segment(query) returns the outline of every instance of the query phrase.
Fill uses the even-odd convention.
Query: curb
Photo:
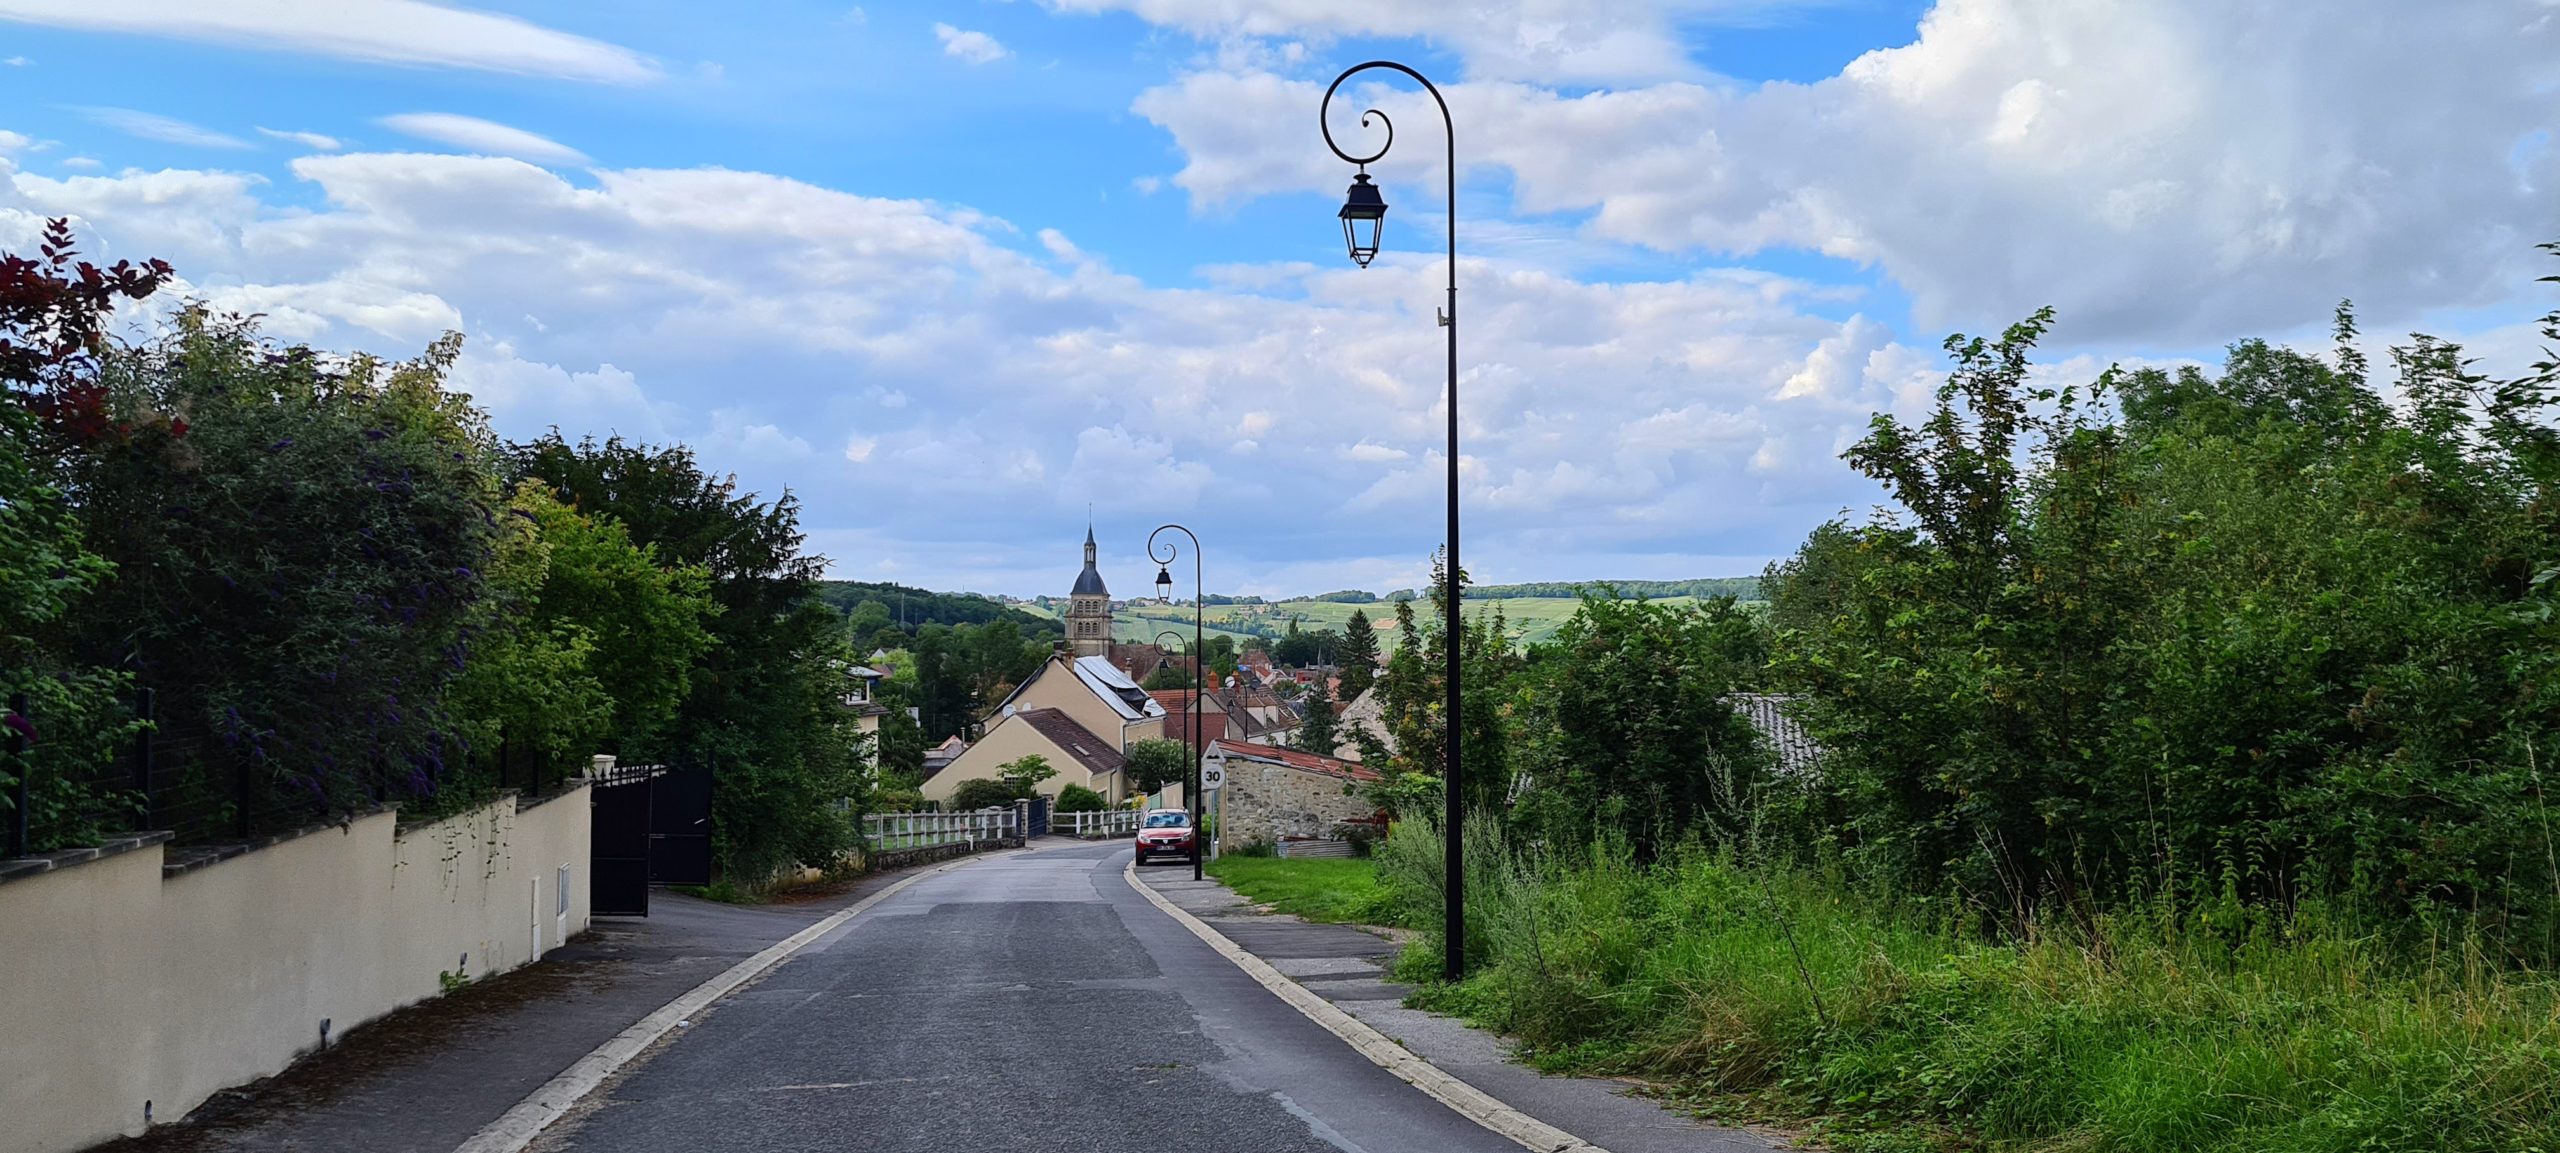
[[[768,947],[689,990],[587,1053],[459,1146],[453,1153],[519,1153],[548,1127],[579,1104],[606,1079],[638,1058],[657,1040],[722,997],[754,979],[874,905],[927,878],[985,859],[1015,855],[1028,850],[1011,850],[969,857],[910,875]]]
[[[1311,992],[1140,881],[1133,862],[1124,869],[1124,879],[1136,891],[1297,1011],[1345,1042],[1364,1057],[1469,1120],[1528,1149],[1546,1153],[1609,1153],[1604,1148],[1557,1128],[1507,1104],[1417,1056],[1343,1010]]]

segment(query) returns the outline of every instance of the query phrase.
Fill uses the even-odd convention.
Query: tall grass
[[[2337,1152],[2352,1150],[2560,1151],[2560,983],[2496,966],[2477,945],[2453,939],[2424,957],[2402,957],[2322,920],[2316,910],[2223,931],[2155,909],[2000,941],[1978,940],[1922,907],[1854,896],[1835,878],[1690,854],[1649,866],[1604,851],[1567,859],[1523,860],[1488,826],[1470,831],[1469,937],[1477,967],[1464,984],[1430,988],[1425,1001],[1513,1033],[1549,1069],[1646,1075],[1720,1114],[1809,1124],[1842,1148]],[[1437,926],[1438,836],[1412,821],[1380,853],[1381,873],[1419,925]]]

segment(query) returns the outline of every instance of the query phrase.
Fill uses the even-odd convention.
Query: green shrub
[[[1062,788],[1053,806],[1053,813],[1100,812],[1108,809],[1108,804],[1101,794],[1085,786],[1070,784]]]
[[[948,811],[957,812],[973,811],[990,807],[1008,806],[1021,796],[1013,785],[1006,781],[987,779],[974,779],[962,783],[954,791],[947,805]]]

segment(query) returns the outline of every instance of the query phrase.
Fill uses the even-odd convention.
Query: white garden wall
[[[442,990],[439,973],[459,968],[473,978],[523,965],[587,927],[590,818],[585,787],[539,801],[509,799],[399,834],[392,813],[376,813],[165,876],[166,846],[153,844],[0,882],[0,1153],[61,1153],[144,1129],[146,1102],[159,1122],[176,1119],[220,1089],[273,1073],[320,1044],[324,1020],[333,1035]]]

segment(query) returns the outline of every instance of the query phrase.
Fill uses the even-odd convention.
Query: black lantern
[[[1159,602],[1169,604],[1172,594],[1173,582],[1168,569],[1160,566],[1160,571],[1154,583],[1158,594]]]
[[[1383,221],[1387,208],[1380,191],[1362,171],[1348,188],[1346,202],[1339,212],[1350,257],[1361,267],[1367,268],[1379,250]]]

